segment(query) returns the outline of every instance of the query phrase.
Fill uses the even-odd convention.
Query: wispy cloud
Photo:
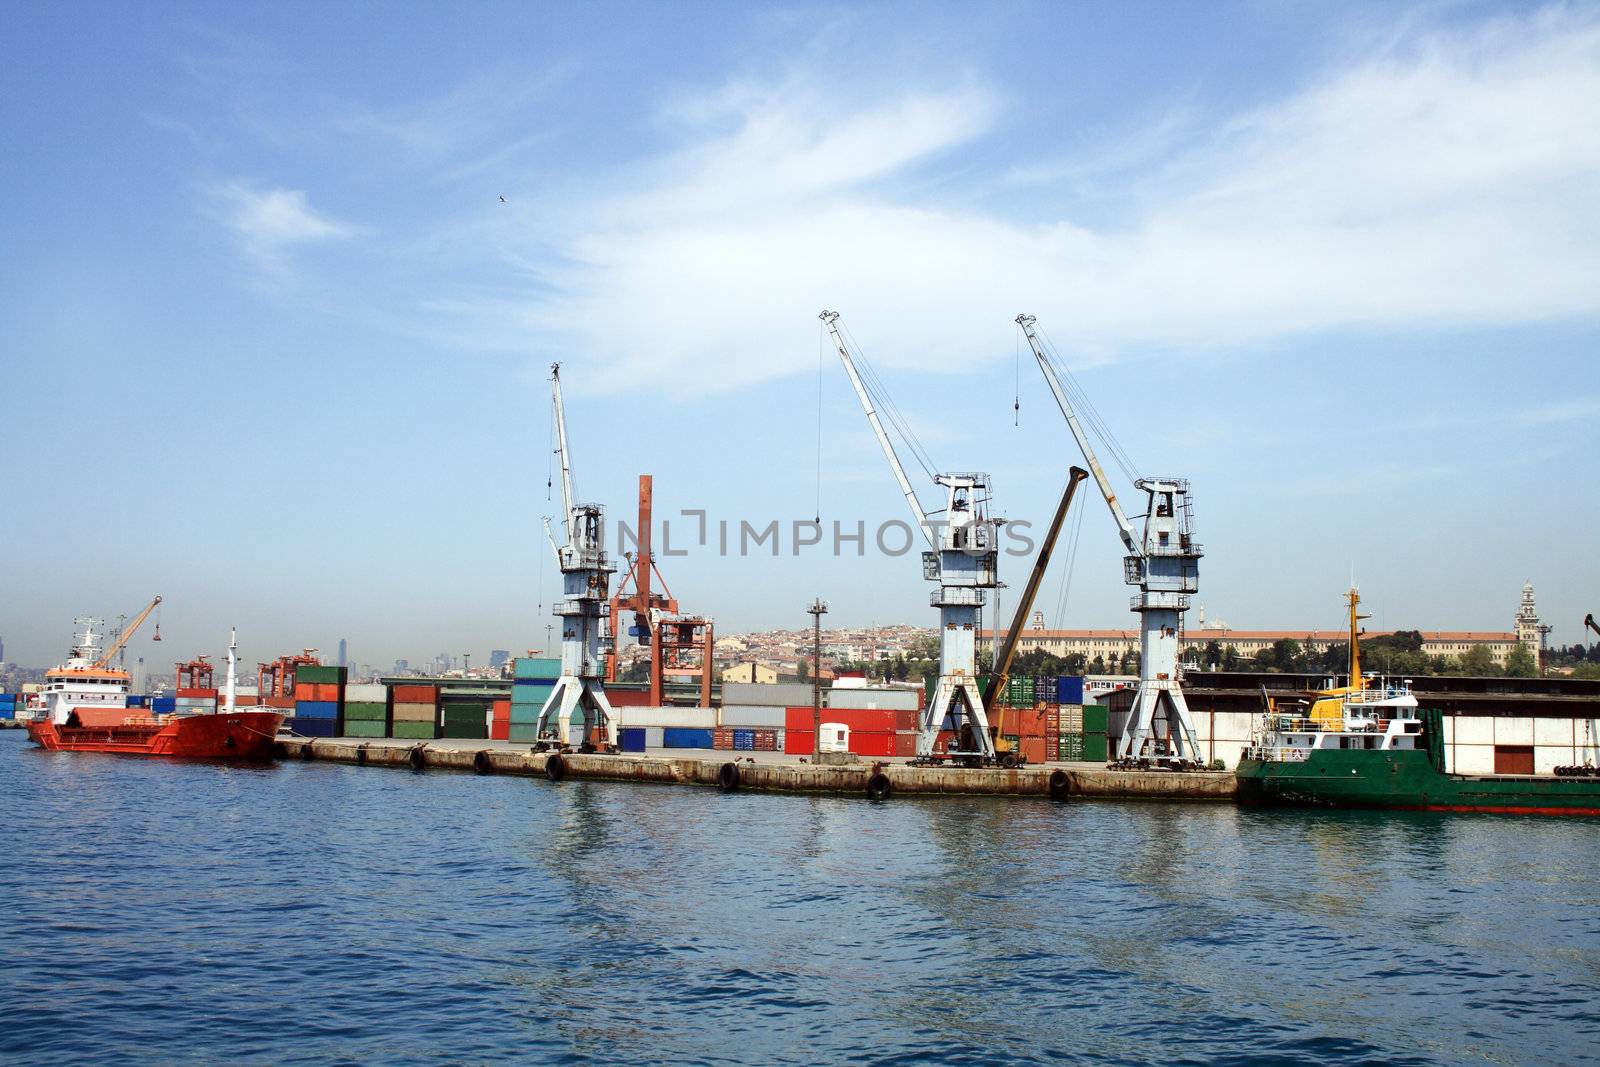
[[[260,266],[279,271],[285,266],[285,252],[296,246],[314,242],[349,238],[357,232],[354,227],[331,219],[314,210],[305,191],[280,188],[262,189],[241,181],[234,181],[213,189],[211,195],[221,211],[222,219],[244,249]]]
[[[935,371],[1011,350],[1008,320],[1019,311],[1035,312],[1069,351],[1103,356],[1151,346],[1190,354],[1328,329],[1454,329],[1600,314],[1600,20],[1593,12],[1557,8],[1461,28],[1404,32],[1272,105],[1155,142],[1195,146],[1151,160],[1118,196],[1131,205],[1118,229],[1090,225],[1088,212],[1037,214],[1038,197],[997,202],[1009,164],[972,178],[987,137],[1015,115],[999,91],[977,80],[854,99],[829,90],[825,70],[792,72],[768,85],[741,81],[669,104],[661,118],[680,138],[677,149],[587,182],[583,199],[542,214],[525,247],[538,284],[507,321],[603,356],[644,379],[689,378],[731,387],[780,374],[815,357],[811,319],[822,306],[839,306],[863,336],[874,328],[895,339],[883,362],[904,358]],[[1063,165],[1072,148],[1039,140],[1045,170],[1014,161],[1033,186],[1130,164],[1086,158]],[[485,322],[501,320],[506,307],[481,308]]]
[[[1600,398],[1575,398],[1513,408],[1468,414],[1438,412],[1425,414],[1410,425],[1411,429],[1432,431],[1468,427],[1536,428],[1590,420],[1600,418]]]

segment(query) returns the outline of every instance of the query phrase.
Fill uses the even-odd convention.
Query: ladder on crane
[[[1140,589],[1130,605],[1140,618],[1140,679],[1132,708],[1116,745],[1116,763],[1125,766],[1163,765],[1178,768],[1197,768],[1204,764],[1182,688],[1179,664],[1183,613],[1189,608],[1189,596],[1198,591],[1198,561],[1204,554],[1194,536],[1188,482],[1178,478],[1138,478],[1134,485],[1147,495],[1144,531],[1138,535],[1123,509],[1085,433],[1055,367],[1036,330],[1036,317],[1021,313],[1014,319],[1022,330],[1114,520],[1125,549],[1124,580]],[[1164,719],[1165,731],[1155,728]]]
[[[932,479],[946,491],[946,508],[937,524],[923,507],[886,432],[838,324],[839,313],[824,310],[819,316],[828,330],[868,420],[929,551],[922,553],[923,577],[939,585],[929,600],[940,612],[940,674],[934,692],[921,713],[915,752],[917,762],[952,760],[967,767],[997,763],[997,755],[977,677],[976,642],[981,612],[990,589],[998,588],[996,525],[987,513],[992,491],[987,473],[939,473]],[[935,752],[939,733],[948,724],[953,736],[945,753]]]

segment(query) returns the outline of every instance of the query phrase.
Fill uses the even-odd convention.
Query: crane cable
[[[1065,629],[1066,610],[1070,595],[1076,558],[1081,541],[1080,535],[1083,519],[1086,509],[1080,508],[1075,513],[1068,536],[1067,551],[1063,553],[1066,566],[1062,571],[1053,621],[1057,630]]]
[[[935,478],[937,468],[920,440],[911,429],[909,421],[900,410],[882,380],[847,326],[840,324],[865,387],[874,404],[884,415],[930,480]]]
[[[1054,344],[1042,329],[1035,324],[1035,331],[1040,338],[1044,352],[1057,374],[1075,409],[1081,414],[1093,433],[1098,437],[1112,460],[1129,481],[1137,482],[1138,478],[1137,467],[1095,406],[1089,396],[1069,370]]]
[[[818,526],[818,535],[820,538],[820,502],[822,490],[823,399],[824,389],[824,369],[827,340],[825,328],[819,324],[819,339],[817,369],[816,457],[816,492],[814,521]]]

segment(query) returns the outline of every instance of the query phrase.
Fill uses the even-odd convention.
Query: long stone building
[[[1549,627],[1541,626],[1535,605],[1532,584],[1524,585],[1513,631],[1420,631],[1423,639],[1422,651],[1429,656],[1459,658],[1474,647],[1485,647],[1501,668],[1518,643],[1528,648],[1538,662]],[[1042,613],[1035,613],[1033,625],[1020,636],[1018,653],[1039,650],[1059,657],[1078,652],[1091,662],[1097,655],[1107,662],[1139,651],[1138,629],[1045,629],[1042,624]],[[1333,645],[1346,643],[1349,635],[1343,630],[1237,630],[1226,626],[1184,630],[1183,648],[1197,652],[1215,640],[1223,649],[1231,646],[1242,659],[1250,659],[1259,651],[1272,648],[1278,640],[1293,639],[1309,652],[1320,653]],[[992,649],[996,632],[991,629],[980,631],[979,649]],[[1395,631],[1365,632],[1363,636],[1369,640]]]

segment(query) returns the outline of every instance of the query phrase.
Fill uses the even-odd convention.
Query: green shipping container
[[[1101,705],[1092,705],[1086,704],[1083,708],[1083,729],[1085,734],[1097,733],[1103,735],[1107,733],[1108,727],[1108,707]]]
[[[475,722],[481,725],[485,722],[489,707],[479,701],[472,703],[448,703],[441,705],[441,721],[446,724],[455,723],[470,723]]]
[[[485,723],[481,719],[474,725],[463,723],[445,723],[440,735],[444,738],[477,739],[487,739],[488,733]]]
[[[414,739],[418,740],[433,739],[437,737],[437,726],[432,722],[412,722],[396,720],[392,725],[392,730],[388,736],[399,739]]]
[[[536,724],[543,707],[543,702],[535,704],[512,703],[510,706],[509,721],[514,724],[520,723],[529,724]]]
[[[317,666],[303,665],[295,669],[295,679],[297,683],[314,683],[319,684],[340,683],[345,682],[349,669],[336,666]]]
[[[1078,734],[1059,734],[1058,757],[1061,761],[1083,761],[1085,748],[1083,735]]]
[[[354,702],[345,704],[345,718],[347,722],[353,720],[384,722],[388,717],[387,704],[374,702]]]
[[[513,742],[519,742],[530,743],[538,740],[537,724],[512,722],[509,727],[508,739]]]
[[[382,738],[387,736],[385,721],[379,720],[346,719],[343,729],[343,736],[362,738]]]
[[[561,660],[557,658],[529,657],[517,657],[514,661],[513,678],[524,679],[536,679],[554,681],[561,676]]]
[[[1105,762],[1108,758],[1108,748],[1107,737],[1104,732],[1096,733],[1086,732],[1083,736],[1083,760],[1091,762]]]

